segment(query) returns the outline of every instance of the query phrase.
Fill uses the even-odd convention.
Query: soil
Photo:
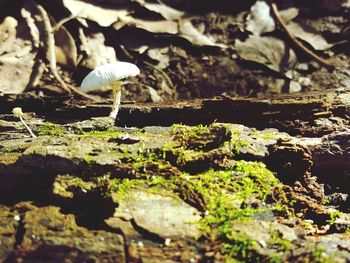
[[[229,46],[225,51],[215,47],[196,46],[186,40],[159,38],[145,33],[136,29],[125,29],[120,36],[132,35],[136,38],[146,38],[145,43],[152,45],[158,41],[157,46],[168,48],[167,55],[169,59],[169,66],[164,69],[159,69],[151,58],[137,52],[117,47],[121,43],[112,37],[108,38],[112,33],[107,27],[104,33],[107,37],[108,43],[116,47],[118,60],[130,60],[140,67],[141,73],[136,80],[127,84],[122,96],[122,101],[148,102],[159,103],[180,99],[185,100],[197,98],[207,98],[220,95],[252,97],[269,97],[274,94],[288,93],[288,88],[275,84],[276,79],[289,80],[281,74],[271,71],[264,65],[240,59],[234,47],[236,39],[244,40],[248,36],[246,32],[242,32],[251,3],[237,5],[233,8],[220,8],[204,11],[204,6],[200,8],[192,3],[190,11],[194,13],[191,20],[193,24],[204,24],[204,34],[210,34],[217,42]],[[340,41],[340,43],[319,56],[331,59],[334,65],[342,65],[335,69],[329,70],[307,59],[304,54],[296,49],[298,60],[303,66],[297,67],[293,79],[303,78],[308,80],[305,85],[301,85],[302,91],[323,91],[328,89],[349,88],[349,82],[350,74],[347,67],[350,63],[348,53],[348,42],[344,42],[346,38],[346,32],[336,38],[334,32],[338,32],[345,28],[349,22],[347,18],[347,9],[342,9],[334,13],[325,14],[321,8],[311,11],[301,3],[294,6],[301,9],[301,15],[298,19],[302,22],[311,24],[328,36],[330,42]],[[64,80],[78,87],[84,77],[89,70],[81,67],[74,71],[61,64]],[[61,91],[53,86],[57,85],[51,75],[44,75],[44,79],[40,84],[41,89],[51,95]],[[148,87],[155,89],[160,99],[152,99]],[[286,35],[282,32],[272,33],[283,39],[287,39]],[[112,95],[108,92],[102,95],[105,100]],[[61,19],[62,15],[58,14],[57,20]],[[49,11],[53,6],[47,6]],[[76,30],[74,25],[67,24],[72,27]],[[200,9],[201,14],[196,15]],[[62,9],[59,5],[57,8]]]

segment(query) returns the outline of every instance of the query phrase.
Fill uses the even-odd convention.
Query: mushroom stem
[[[116,119],[119,109],[121,98],[121,82],[119,81],[116,82],[112,84],[113,99],[113,103],[112,110],[109,116],[114,119]]]
[[[24,125],[32,137],[35,138],[37,137],[32,131],[23,119],[21,115],[20,118],[19,116],[20,120]]]

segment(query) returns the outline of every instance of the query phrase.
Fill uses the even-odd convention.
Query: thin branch
[[[56,32],[66,23],[74,19],[75,19],[79,18],[79,14],[71,14],[71,15],[67,17],[62,19],[55,24],[52,28],[52,32]]]
[[[71,89],[68,88],[66,84],[62,79],[59,74],[57,70],[56,56],[55,51],[55,43],[54,36],[51,24],[47,13],[44,8],[40,5],[34,2],[33,2],[37,9],[43,21],[43,26],[44,33],[43,31],[43,36],[41,39],[43,43],[43,48],[45,52],[46,59],[48,60],[49,64],[50,70],[55,78],[59,83],[62,87],[65,90],[69,93],[71,93]]]
[[[75,87],[69,84],[66,84],[72,92],[73,92],[78,95],[82,97],[90,100],[94,102],[101,102],[101,99],[96,96],[93,96],[85,93],[81,91]]]
[[[43,24],[43,33],[41,38],[42,42],[42,46],[43,52],[47,61],[48,61],[50,70],[55,78],[59,83],[63,89],[70,93],[74,93],[82,97],[96,102],[101,100],[80,91],[76,88],[64,82],[60,76],[57,70],[56,56],[55,51],[55,46],[54,31],[51,24],[47,13],[44,8],[40,5],[32,1],[33,4],[38,11],[42,20]],[[61,21],[61,25],[67,21]]]
[[[329,69],[333,69],[335,66],[328,61],[320,57],[316,54],[303,45],[296,37],[294,37],[288,29],[285,23],[282,19],[276,4],[273,0],[270,0],[270,5],[272,12],[273,17],[274,17],[276,22],[286,34],[296,47],[311,59],[315,61],[321,65]]]
[[[40,31],[36,23],[35,24],[35,20],[37,20],[32,18],[32,13],[33,13],[31,9],[27,9],[29,8],[29,6],[25,6],[22,12],[28,26],[30,30],[30,34],[32,39],[33,49],[37,50],[36,55],[34,61],[35,61],[32,70],[29,81],[25,89],[26,90],[30,88],[35,87],[39,82],[42,77],[43,73],[45,69],[45,64],[43,60],[43,53],[41,49],[40,48]]]

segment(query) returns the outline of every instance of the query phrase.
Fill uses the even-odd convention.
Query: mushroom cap
[[[134,76],[138,75],[140,72],[139,68],[134,64],[127,62],[123,62],[117,61],[119,62],[114,62],[97,67],[88,74],[83,80],[80,87],[81,91],[86,92],[92,91],[97,89],[103,86],[108,85],[114,82],[122,79],[127,77]]]

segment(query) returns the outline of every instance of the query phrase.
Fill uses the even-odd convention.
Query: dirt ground
[[[262,33],[261,36],[276,37],[283,40],[286,48],[293,47],[297,57],[297,64],[282,70],[271,70],[268,63],[278,63],[273,61],[258,62],[254,59],[247,59],[241,55],[237,47],[237,41],[244,41],[252,36],[247,27],[253,1],[242,3],[229,4],[223,1],[214,5],[192,1],[187,4],[179,2],[167,3],[171,6],[179,8],[188,16],[191,23],[197,30],[198,38],[189,40],[180,34],[170,35],[160,30],[156,33],[127,24],[117,31],[111,26],[102,27],[92,19],[84,29],[86,37],[96,34],[102,34],[102,43],[93,42],[89,48],[95,49],[114,48],[116,55],[102,52],[95,54],[80,43],[81,39],[77,32],[82,26],[76,20],[69,21],[65,24],[74,40],[78,54],[83,57],[74,67],[67,62],[72,54],[56,51],[57,60],[63,80],[78,87],[84,77],[98,61],[94,56],[109,56],[106,61],[115,59],[133,62],[140,67],[141,73],[137,78],[127,82],[122,101],[150,102],[158,103],[180,99],[206,98],[221,95],[259,97],[282,93],[311,91],[349,87],[349,71],[348,8],[339,4],[315,4],[315,8],[310,8],[311,4],[296,1],[292,3],[281,3],[279,7],[282,11],[292,7],[299,11],[294,21],[305,27],[312,26],[313,34],[318,36],[302,42],[310,51],[314,48],[309,44],[313,41],[326,42],[326,47],[319,47],[324,50],[313,50],[315,54],[331,61],[335,67],[328,69],[312,60],[289,39],[287,34],[279,27],[272,32]],[[27,90],[42,90],[48,94],[59,94],[63,92],[50,70],[45,72],[36,87],[27,87]],[[57,22],[68,16],[67,11],[70,7],[70,1],[63,2],[55,1],[50,4],[41,3]],[[19,19],[19,6],[8,5],[9,10],[3,9],[2,18],[11,15]],[[158,19],[142,11],[135,15],[147,20]],[[207,36],[213,39],[211,46],[201,38]],[[296,89],[290,88],[290,80],[298,83]],[[112,93],[108,92],[100,95],[110,97]],[[155,55],[150,55],[150,51],[154,51]],[[144,46],[148,51],[141,51]],[[185,34],[195,34],[191,31]],[[285,71],[290,71],[287,75]]]

